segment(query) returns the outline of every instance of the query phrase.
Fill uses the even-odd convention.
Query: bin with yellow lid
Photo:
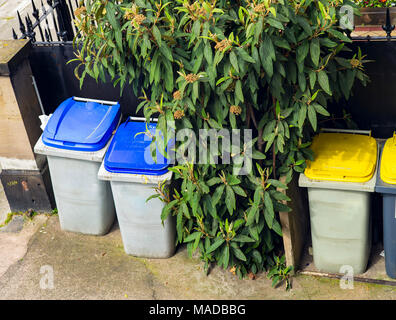
[[[385,257],[386,272],[389,277],[396,278],[396,208],[395,204],[396,200],[396,136],[393,137],[380,144],[381,154],[377,176],[375,191],[382,194],[383,202],[383,238]]]
[[[321,271],[333,273],[340,273],[342,266],[351,266],[355,275],[365,272],[371,247],[371,227],[370,210],[371,196],[375,188],[378,152],[377,141],[366,131],[340,130],[336,132],[329,132],[325,129],[314,138],[311,147],[314,154],[314,161],[308,161],[306,171],[299,177],[299,186],[308,188],[309,205],[313,254],[315,267]]]

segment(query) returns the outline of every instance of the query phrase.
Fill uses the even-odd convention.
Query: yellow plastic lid
[[[307,161],[307,167],[304,174],[309,178],[320,180],[350,182],[365,182],[371,179],[375,171],[377,159],[377,143],[375,139],[370,136],[357,134],[341,133],[321,133],[314,137],[311,148],[314,153],[314,161]]]
[[[382,153],[380,168],[380,176],[383,181],[390,184],[396,184],[396,138],[394,133],[393,138],[388,139],[385,144]]]

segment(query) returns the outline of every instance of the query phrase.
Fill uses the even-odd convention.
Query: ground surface
[[[8,213],[10,212],[10,208],[6,197],[4,191],[2,184],[0,182],[0,224],[2,224],[6,218]]]
[[[189,259],[184,247],[179,248],[175,255],[169,259],[146,259],[129,256],[124,253],[119,229],[116,223],[110,233],[101,237],[83,235],[60,231],[58,216],[38,215],[32,221],[26,220],[21,231],[17,220],[13,226],[0,232],[0,299],[242,299],[396,299],[396,287],[358,283],[354,282],[354,289],[341,289],[339,280],[298,275],[293,280],[293,289],[287,293],[283,288],[272,289],[270,281],[263,274],[258,276],[256,280],[240,280],[228,272],[216,267],[211,272],[209,276],[204,275],[201,263],[197,257]],[[50,275],[48,267],[53,271],[53,289],[41,289],[40,282],[46,284],[45,278]]]

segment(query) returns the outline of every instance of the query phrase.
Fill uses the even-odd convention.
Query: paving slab
[[[32,221],[28,221],[22,230],[20,227],[20,221],[10,225],[8,231],[7,228],[0,233],[0,277],[5,274],[7,270],[25,256],[27,252],[29,242],[31,238],[40,227],[47,219],[47,217],[43,215],[40,215]],[[19,225],[19,227],[15,229],[15,225]],[[18,217],[15,221],[19,221]],[[19,232],[16,230],[19,229]]]
[[[25,217],[22,215],[16,215],[18,216],[14,216],[11,221],[4,226],[2,227],[0,227],[0,232],[11,233],[17,233],[21,231],[22,231],[25,221]]]

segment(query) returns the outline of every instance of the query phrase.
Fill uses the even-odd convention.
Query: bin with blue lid
[[[110,186],[108,182],[99,180],[97,174],[113,135],[119,124],[121,117],[120,106],[118,102],[114,102],[71,97],[60,104],[48,121],[43,133],[36,144],[34,149],[37,154],[43,154],[47,156],[55,198],[62,230],[94,235],[102,235],[108,232],[115,220],[115,210]]]
[[[144,119],[132,118],[118,127],[98,174],[100,180],[110,181],[119,225],[125,252],[134,256],[150,258],[167,258],[173,255],[175,248],[176,233],[174,217],[169,216],[162,225],[161,216],[164,203],[157,198],[145,202],[149,197],[155,193],[154,189],[160,183],[170,183],[173,173],[167,169],[171,162],[156,150],[157,159],[156,163],[151,156],[150,147],[156,128],[156,123],[147,124]],[[150,134],[145,133],[147,128]]]

